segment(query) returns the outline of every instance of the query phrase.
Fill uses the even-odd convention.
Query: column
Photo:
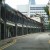
[[[16,35],[17,37],[17,23],[15,23],[15,27]]]
[[[31,32],[31,25],[30,27],[30,34]]]
[[[0,41],[1,39],[1,23],[0,25]]]
[[[7,28],[8,34],[8,39],[10,36],[9,27]]]
[[[28,20],[26,24],[27,34],[29,34],[28,29]]]
[[[28,23],[26,25],[27,33],[28,35],[28,26],[27,28]]]
[[[7,31],[6,26],[6,22],[4,22],[4,40],[7,36]]]
[[[24,35],[23,28],[23,23],[22,26],[22,35]]]
[[[28,35],[28,27],[26,25],[27,33]]]
[[[1,18],[1,0],[0,2],[0,20]],[[0,41],[1,39],[1,22],[0,24]]]

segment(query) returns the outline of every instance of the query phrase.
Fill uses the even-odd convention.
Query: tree
[[[47,6],[45,7],[44,8],[44,9],[48,16],[49,16],[49,7]]]
[[[44,8],[44,9],[48,16],[48,20],[50,20],[49,15],[49,7],[47,6],[45,7]],[[50,23],[49,21],[48,29],[50,29]]]
[[[48,28],[50,31],[50,18],[49,11],[49,7],[47,6],[45,7],[44,8],[44,9],[48,16],[48,21],[49,19],[48,23],[49,22]]]

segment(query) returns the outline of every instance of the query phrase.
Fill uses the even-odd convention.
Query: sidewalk
[[[9,43],[14,42],[12,41],[16,38],[15,37],[6,39],[0,41],[0,47]]]

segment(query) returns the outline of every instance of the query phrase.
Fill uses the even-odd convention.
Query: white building
[[[42,15],[40,16],[44,18],[44,25],[46,25],[48,20],[48,17],[44,9],[44,7],[47,5],[30,5],[30,8],[29,13],[30,17],[35,17],[36,14]]]
[[[29,0],[29,4],[31,5],[35,5],[35,0]]]
[[[32,17],[32,19],[34,19],[36,14],[38,14],[41,15],[41,17],[43,17],[44,18],[44,25],[48,25],[48,17],[45,11],[44,8],[46,5],[37,5],[34,3],[35,1],[34,0],[29,0],[29,2],[28,5],[18,5],[17,8],[22,13],[28,17],[31,18]],[[40,20],[36,19],[36,21],[40,22]],[[34,1],[34,2],[33,1]]]
[[[17,8],[17,10],[21,12],[23,14],[27,16],[28,16],[28,7],[29,9],[28,5],[18,5]]]

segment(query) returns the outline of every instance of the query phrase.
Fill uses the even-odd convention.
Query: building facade
[[[48,17],[44,9],[44,7],[47,5],[37,5],[35,4],[35,0],[29,0],[29,1],[28,5],[18,5],[17,8],[20,12],[21,10],[21,13],[25,14],[26,16],[30,18],[33,17],[33,18],[37,16],[34,16],[37,14],[42,15],[40,16],[44,18],[44,24],[46,28],[48,24]],[[25,9],[23,9],[24,6]],[[22,10],[21,8],[22,6]],[[19,9],[19,7],[20,7],[20,8]],[[26,12],[25,13],[25,11],[26,11]]]
[[[29,11],[30,17],[36,17],[37,13],[38,14],[42,16],[39,16],[44,18],[44,25],[47,25],[48,18],[47,14],[44,9],[44,7],[47,5],[41,5],[43,6],[39,5],[30,5],[30,10]]]
[[[36,4],[35,3],[35,0],[29,0],[29,4],[32,5]]]
[[[39,32],[43,30],[43,28],[42,30],[43,24],[29,18],[24,15],[20,12],[15,10],[8,5],[6,4],[2,5],[4,4],[0,3],[0,40],[1,40],[14,37],[17,36],[28,34],[36,32]],[[42,27],[41,28],[41,26],[42,26]]]

